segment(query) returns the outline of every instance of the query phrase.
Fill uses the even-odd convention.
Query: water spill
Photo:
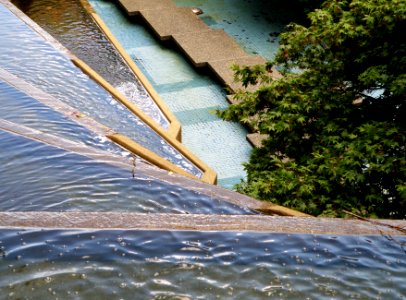
[[[77,56],[84,61],[112,85],[117,88],[121,87],[120,91],[124,93],[127,98],[137,104],[139,108],[154,119],[164,128],[168,128],[169,122],[162,113],[127,65],[96,24],[82,6],[79,0],[68,0],[64,1],[54,0],[38,0],[34,1],[16,0],[12,2],[27,15]],[[121,88],[125,85],[125,89]]]
[[[0,33],[2,40],[0,44],[0,67],[39,88],[49,94],[90,116],[100,123],[108,126],[117,132],[124,134],[138,143],[189,172],[199,177],[202,175],[202,171],[195,166],[165,141],[154,131],[115,100],[104,90],[75,67],[70,61],[30,28],[15,16],[2,5],[0,5]]]
[[[32,299],[56,298],[65,299],[134,299],[134,295],[140,299],[262,299],[266,298],[291,299],[403,299],[406,290],[404,279],[406,275],[405,252],[398,244],[390,242],[386,237],[291,235],[263,233],[201,232],[165,232],[109,230],[92,231],[24,230],[4,230],[0,230],[0,245],[3,254],[0,260],[0,274],[5,276],[0,276],[0,290],[5,299],[25,298]],[[197,243],[204,246],[205,251],[186,250],[183,245]],[[395,237],[401,242],[406,243],[405,237]],[[350,262],[342,257],[351,257],[355,259]],[[366,242],[366,237],[373,242]]]
[[[245,214],[253,214],[248,209],[224,202],[217,199],[148,177],[136,171],[133,178],[132,171],[123,169],[73,153],[16,135],[0,131],[0,211],[110,211],[156,213]]]

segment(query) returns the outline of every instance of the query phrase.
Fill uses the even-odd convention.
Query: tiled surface
[[[214,167],[215,165],[219,180],[231,177],[243,176],[244,172],[242,165],[242,158],[248,159],[249,153],[251,148],[245,140],[246,132],[237,126],[228,126],[233,124],[221,120],[197,123],[185,126],[183,137],[189,148],[194,149],[194,153],[208,162]]]
[[[183,134],[182,139],[184,144],[193,152],[217,172],[219,183],[225,187],[231,188],[235,183],[239,183],[241,178],[245,177],[245,172],[241,163],[247,162],[252,148],[245,138],[247,132],[243,127],[235,123],[222,121],[213,114],[214,109],[226,107],[227,103],[224,90],[208,77],[197,73],[183,57],[175,52],[162,47],[143,26],[126,18],[117,6],[108,1],[102,0],[90,0],[93,7],[151,82],[164,101],[179,119],[183,126],[182,130]]]
[[[204,13],[199,17],[213,29],[224,29],[239,44],[250,54],[258,54],[267,59],[272,59],[278,47],[279,40],[278,35],[285,27],[289,23],[296,18],[294,10],[290,9],[288,1],[251,0],[173,0],[177,6],[200,7]]]
[[[195,73],[192,69],[186,68],[178,68],[179,62],[179,56],[172,51],[157,45],[149,45],[151,46],[129,48],[127,51],[132,58],[136,61],[136,63],[142,67],[151,83],[156,85],[169,84],[193,80]],[[161,70],[164,64],[166,68],[171,69],[171,76]]]
[[[179,112],[189,110],[193,110],[218,106],[224,108],[228,105],[224,98],[224,93],[219,89],[217,85],[209,85],[210,81],[207,81],[205,86],[197,87],[183,88],[177,91],[169,92],[161,92],[163,98],[168,104],[170,108],[175,114]]]

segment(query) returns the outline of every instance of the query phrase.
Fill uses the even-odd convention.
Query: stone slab
[[[243,88],[242,84],[238,82],[235,82],[234,77],[234,72],[231,67],[234,65],[247,66],[251,66],[259,64],[265,64],[266,60],[259,56],[247,55],[242,57],[223,60],[211,61],[208,62],[208,66],[221,81],[234,92],[239,89]],[[249,90],[252,87],[248,87]]]
[[[167,40],[171,38],[174,34],[181,34],[194,33],[200,31],[205,31],[210,30],[208,26],[197,16],[192,12],[191,8],[185,7],[169,7],[166,9],[142,10],[140,13],[147,23],[157,35],[161,40]]]
[[[246,138],[254,147],[258,148],[262,147],[262,143],[265,139],[269,138],[269,135],[265,134],[255,133],[250,133],[252,134],[248,134]]]
[[[226,33],[222,30],[218,30],[210,29],[210,30],[198,32],[191,34],[177,34],[173,35],[173,38],[180,48],[189,58],[196,67],[206,66],[209,61],[216,61],[221,60],[234,59],[247,56],[244,50]]]
[[[122,6],[129,16],[137,15],[143,10],[144,10],[167,9],[171,7],[175,7],[174,1],[170,0],[119,0],[120,5]]]

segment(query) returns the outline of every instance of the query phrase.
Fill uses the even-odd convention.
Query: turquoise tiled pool
[[[278,35],[288,23],[295,19],[297,12],[288,7],[289,4],[274,0],[224,0],[220,1],[216,0],[173,0],[179,6],[188,6],[201,8],[204,13],[199,17],[209,26],[216,29],[223,29],[239,43],[248,53],[260,55],[267,59],[272,59],[277,49],[279,40]]]
[[[210,77],[197,73],[181,55],[157,42],[143,26],[127,19],[117,6],[109,1],[99,0],[91,0],[90,3],[142,71],[182,124],[183,142],[190,150],[204,161],[217,172],[219,185],[230,189],[246,175],[242,164],[248,161],[251,147],[246,138],[247,131],[238,124],[223,121],[215,116],[214,110],[227,107],[224,90]]]

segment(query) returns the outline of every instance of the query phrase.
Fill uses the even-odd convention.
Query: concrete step
[[[142,10],[140,13],[147,23],[161,40],[168,40],[175,34],[190,34],[193,36],[197,32],[210,30],[208,26],[197,16],[192,12],[191,8],[181,7],[169,7],[166,9]]]
[[[127,13],[127,14],[131,16],[140,14],[141,11],[145,10],[166,9],[170,8],[171,7],[176,7],[176,6],[172,0],[119,0],[120,5],[122,6]]]
[[[232,70],[232,66],[234,65],[247,66],[251,66],[261,64],[265,64],[266,60],[259,56],[247,55],[242,57],[223,60],[211,61],[207,62],[209,67],[214,73],[222,82],[224,84],[231,89],[231,91],[235,92],[239,89],[245,89],[240,82],[235,82],[234,77],[234,70]],[[248,86],[247,89],[249,90],[256,87],[254,86]]]
[[[255,147],[258,148],[262,147],[262,143],[265,139],[269,138],[269,135],[265,134],[255,133],[251,133],[246,136],[247,140]]]
[[[174,40],[180,48],[189,58],[196,67],[206,66],[208,62],[212,62],[220,60],[234,59],[248,56],[245,52],[229,35],[222,30],[208,29],[210,30],[197,32],[190,34],[176,34],[172,36]]]

